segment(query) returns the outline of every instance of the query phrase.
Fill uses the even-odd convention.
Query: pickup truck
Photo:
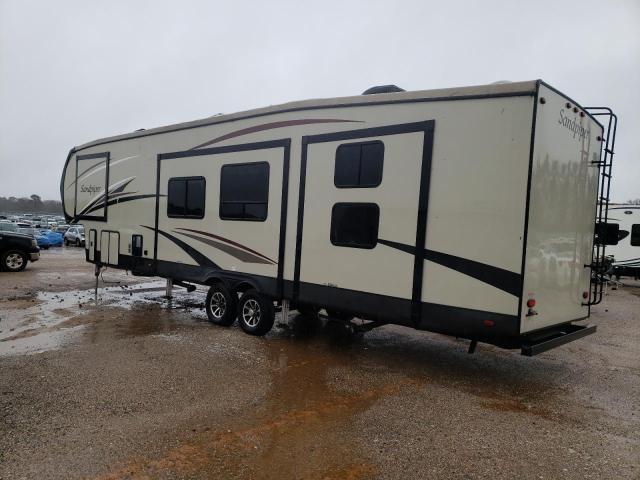
[[[27,265],[28,261],[37,261],[40,256],[40,250],[35,239],[29,235],[12,232],[0,231],[0,269],[6,271],[15,272],[23,270]]]

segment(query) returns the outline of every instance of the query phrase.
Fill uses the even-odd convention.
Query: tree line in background
[[[42,213],[58,215],[62,215],[63,213],[61,201],[55,200],[42,200],[39,195],[34,194],[29,197],[0,197],[0,212],[5,213]]]

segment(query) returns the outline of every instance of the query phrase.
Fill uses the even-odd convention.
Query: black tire
[[[80,239],[76,238],[75,242],[75,246],[78,247],[82,246],[81,245],[81,243]]]
[[[46,246],[41,247],[45,250],[47,250],[51,247],[48,245]]]
[[[353,320],[354,316],[348,313],[334,310],[326,310],[329,317],[334,319],[344,321],[348,321]]]
[[[222,283],[211,286],[208,292],[205,305],[207,316],[210,322],[222,326],[231,326],[235,321],[237,313],[237,307],[238,301],[236,295],[231,293]]]
[[[237,318],[240,325],[244,332],[251,335],[262,336],[269,332],[273,326],[275,318],[275,312],[273,302],[255,290],[248,290],[242,296],[239,302]]]
[[[1,257],[1,264],[2,269],[11,272],[17,272],[21,271],[25,269],[27,265],[28,259],[27,255],[23,252],[18,250],[10,250],[3,253]]]
[[[63,241],[65,247],[68,247],[69,245],[69,243],[67,239],[65,237]]]

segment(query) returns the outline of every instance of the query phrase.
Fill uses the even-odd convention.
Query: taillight
[[[528,308],[532,308],[535,307],[536,303],[535,299],[529,299],[526,304]]]
[[[589,292],[588,291],[584,291],[582,294],[583,299],[588,299],[589,295]]]

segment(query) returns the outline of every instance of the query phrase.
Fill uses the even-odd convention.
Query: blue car
[[[57,247],[63,245],[63,236],[60,232],[55,232],[49,229],[43,229],[39,230],[40,234],[46,237],[49,241],[51,246]]]
[[[50,249],[51,243],[47,236],[41,234],[37,229],[33,228],[22,227],[17,229],[19,233],[27,234],[35,238],[38,246],[43,249]]]

